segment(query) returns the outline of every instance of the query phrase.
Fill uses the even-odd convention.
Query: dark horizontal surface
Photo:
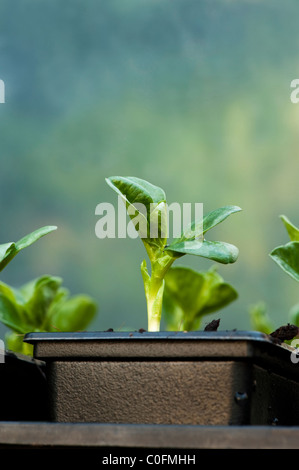
[[[89,332],[54,332],[48,333],[39,332],[29,333],[25,335],[24,341],[30,343],[34,343],[38,341],[75,341],[114,340],[142,340],[146,339],[155,341],[159,341],[167,339],[178,340],[192,340],[196,339],[209,340],[219,339],[230,340],[250,340],[272,342],[270,337],[260,332],[252,331],[224,330],[222,331],[205,331],[173,332],[166,332],[162,331],[158,332],[141,332],[137,331],[127,332],[119,332],[115,331],[109,332],[102,331]]]
[[[299,449],[299,427],[259,426],[211,426],[173,425],[140,425],[85,423],[57,423],[45,422],[41,423],[21,422],[0,422],[0,448],[8,446],[41,447],[68,447],[129,448],[174,449]]]

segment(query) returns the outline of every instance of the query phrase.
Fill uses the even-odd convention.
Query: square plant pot
[[[50,419],[56,422],[84,422],[150,424],[218,425],[266,425],[273,424],[293,426],[299,424],[299,365],[291,361],[291,348],[285,344],[280,345],[263,333],[246,331],[198,332],[131,332],[31,333],[26,335],[25,341],[34,345],[34,358],[46,362],[46,370]]]

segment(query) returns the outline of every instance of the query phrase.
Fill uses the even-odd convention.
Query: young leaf
[[[3,324],[11,329],[16,332],[20,333],[24,333],[29,332],[28,325],[26,321],[26,314],[24,311],[23,307],[14,302],[10,297],[6,297],[3,293],[0,293],[0,320]]]
[[[10,348],[14,347],[19,351],[28,354],[28,347],[21,348],[20,344],[22,335],[34,331],[76,331],[84,329],[93,318],[96,312],[97,305],[89,296],[79,295],[69,298],[67,289],[61,287],[62,279],[57,277],[43,276],[26,284],[19,289],[12,288],[3,283],[0,283],[0,321],[18,335],[8,335]]]
[[[30,314],[24,305],[26,301],[19,289],[13,288],[2,282],[0,282],[0,320],[7,326],[11,328],[19,333],[24,333],[35,330],[35,325],[34,318],[31,322]]]
[[[219,224],[232,214],[238,212],[242,210],[240,207],[232,205],[228,205],[212,211],[210,212],[204,217],[203,222],[203,230],[204,234],[209,230]]]
[[[174,254],[190,254],[199,256],[213,260],[223,264],[233,263],[238,259],[239,250],[233,245],[223,242],[216,241],[198,240],[194,235],[191,239],[187,238],[185,230],[181,237],[175,240],[168,246],[164,249]],[[208,213],[203,219],[203,234],[223,221],[231,214],[241,211],[241,209],[237,206],[225,206]],[[196,233],[195,229],[197,221],[196,221],[191,224],[191,229]],[[189,234],[189,227],[186,232]]]
[[[0,281],[0,293],[6,297],[12,302],[16,302],[17,292],[17,291],[18,290],[14,289],[3,282]]]
[[[205,240],[203,241],[196,240],[192,241],[187,241],[175,244],[174,242],[164,249],[174,253],[188,254],[195,255],[213,260],[223,264],[233,263],[237,260],[239,252],[238,248],[233,245],[224,242],[214,241],[209,241]]]
[[[218,209],[212,211],[203,217],[202,221],[198,220],[193,221],[189,226],[184,229],[180,237],[174,240],[171,244],[178,244],[183,242],[195,240],[196,239],[203,240],[203,235],[209,230],[219,224],[232,214],[241,211],[241,208],[237,206],[225,206]],[[192,234],[192,236],[189,235]]]
[[[63,302],[53,315],[51,317],[51,325],[49,325],[49,331],[77,331],[84,330],[91,321],[93,320],[97,310],[97,305],[91,298],[85,295],[77,295]]]
[[[165,246],[166,240],[165,226],[166,214],[166,197],[164,191],[160,188],[151,184],[144,180],[134,177],[122,177],[116,176],[107,178],[106,181],[111,188],[119,194],[124,201],[128,212],[132,220],[138,219],[139,227],[136,228],[143,241],[151,245]],[[157,236],[152,236],[154,230]],[[156,222],[157,226],[153,226]]]
[[[168,291],[167,286],[165,286],[163,300],[163,310],[165,321],[165,329],[168,331],[180,331],[184,330],[184,312],[177,302],[172,294]],[[191,324],[190,330],[198,330],[200,326],[200,317],[198,320],[194,320],[192,326]]]
[[[23,342],[24,334],[20,334],[13,331],[5,334],[5,341],[7,349],[8,349],[12,351],[30,356],[33,356],[33,345]]]
[[[1,244],[0,247],[0,267],[2,270],[1,266],[1,263],[5,262],[4,261],[7,257],[10,251],[10,250],[14,244],[15,243],[11,242],[9,243]]]
[[[62,279],[58,277],[46,276],[41,277],[22,287],[21,291],[24,296],[25,301],[24,306],[33,324],[37,327],[41,327],[45,321],[48,311],[55,298],[57,295],[62,282]]]
[[[45,226],[27,235],[21,239],[17,242],[12,242],[0,245],[0,271],[2,271],[7,264],[22,250],[27,247],[31,245],[39,239],[49,233],[57,229],[57,226]]]
[[[238,295],[235,289],[223,280],[223,278],[216,272],[215,267],[206,272],[198,272],[186,267],[173,267],[168,272],[165,278],[165,297],[164,306],[166,313],[168,319],[174,316],[177,322],[177,328],[190,330],[198,328],[202,317],[207,314],[214,312],[224,307],[236,299]],[[172,325],[173,327],[173,320],[171,320]]]
[[[287,245],[280,246],[274,249],[270,254],[271,258],[290,276],[297,281],[299,281],[299,241],[293,241],[286,244]]]
[[[161,188],[157,187],[146,181],[139,178],[133,177],[124,177],[116,176],[112,177],[106,178],[107,183],[123,198],[125,198],[128,204],[142,203],[149,209],[151,203],[158,203],[162,201],[166,202],[165,192]]]
[[[291,241],[299,241],[299,230],[297,227],[293,225],[287,217],[283,215],[280,216],[280,217],[285,226]]]

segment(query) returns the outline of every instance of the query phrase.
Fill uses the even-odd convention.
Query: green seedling
[[[85,295],[78,295],[70,297],[67,289],[62,286],[62,278],[45,275],[28,283],[17,289],[0,282],[0,321],[11,330],[6,336],[6,344],[9,349],[26,354],[32,354],[32,346],[23,342],[24,335],[29,332],[76,331],[84,330],[94,317],[97,309],[96,303],[89,297]]]
[[[292,278],[297,281],[299,281],[299,229],[294,225],[291,222],[285,215],[281,215],[280,217],[285,227],[290,240],[290,241],[283,245],[276,247],[270,254],[270,256],[281,269]],[[249,311],[251,322],[255,330],[270,334],[275,330],[274,325],[268,315],[266,305],[262,302],[259,303],[251,307]],[[291,325],[299,326],[299,304],[295,304],[290,310],[288,316]]]
[[[108,184],[124,201],[128,213],[145,247],[150,262],[151,268],[149,273],[145,259],[141,265],[141,270],[144,286],[147,305],[148,323],[148,331],[159,331],[162,311],[165,277],[175,260],[187,254],[191,254],[212,260],[223,264],[234,263],[238,257],[238,249],[233,245],[219,241],[209,241],[205,239],[205,235],[209,230],[223,221],[230,215],[241,210],[238,206],[226,206],[209,213],[200,220],[194,220],[191,224],[184,228],[180,237],[175,239],[168,244],[167,207],[165,191],[140,178],[115,176],[105,179]],[[154,220],[154,231],[152,224]]]
[[[0,271],[2,271],[13,258],[23,249],[28,247],[38,240],[42,237],[48,234],[57,229],[57,226],[45,226],[27,235],[21,239],[17,242],[11,242],[0,245]]]
[[[225,282],[221,276],[217,273],[215,266],[205,272],[199,272],[187,267],[178,266],[170,268],[165,277],[165,286],[163,304],[163,309],[165,313],[165,318],[168,330],[180,330],[184,331],[199,330],[202,319],[205,315],[210,314],[226,306],[237,299],[238,295],[236,291],[232,286]]]
[[[24,335],[30,332],[65,331],[76,331],[84,329],[93,318],[96,312],[96,303],[86,295],[69,296],[68,290],[62,287],[62,278],[50,276],[43,276],[24,285],[20,288],[14,288],[0,281],[0,321],[11,330],[6,336],[6,344],[9,349],[16,352],[32,355],[32,346],[23,342]],[[22,250],[31,245],[42,237],[58,228],[55,226],[45,226],[27,235],[17,242],[12,242],[0,245],[0,272],[4,269],[11,260]]]
[[[299,228],[294,225],[285,215],[281,215],[280,217],[285,227],[290,240],[290,241],[283,245],[276,247],[270,254],[271,257],[283,271],[296,281],[299,282]],[[295,325],[299,327],[299,303],[290,308],[289,317],[291,324]]]
[[[290,240],[287,244],[278,247],[273,250],[270,254],[271,258],[280,266],[280,268],[290,276],[297,281],[299,281],[299,229],[294,225],[290,221],[286,216],[282,215],[281,218],[282,222],[283,222],[289,236]]]

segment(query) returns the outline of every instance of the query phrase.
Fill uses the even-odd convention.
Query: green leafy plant
[[[62,287],[62,278],[45,275],[28,283],[17,289],[0,282],[0,321],[12,330],[6,336],[6,344],[9,349],[26,354],[32,354],[32,346],[23,342],[23,338],[26,333],[33,332],[70,331],[75,331],[84,330],[94,317],[97,310],[97,305],[89,296],[83,295],[78,295],[70,297],[67,289]]]
[[[170,268],[165,277],[165,286],[163,304],[167,329],[189,331],[199,329],[203,316],[210,314],[226,306],[238,298],[238,292],[229,284],[225,282],[221,276],[217,273],[215,266],[205,272],[198,272],[188,267],[178,266]]]
[[[276,247],[270,254],[271,258],[290,276],[297,281],[299,281],[299,229],[294,225],[290,221],[285,215],[280,216],[289,236],[290,240],[287,244]]]
[[[0,245],[0,271],[2,271],[13,258],[23,249],[28,247],[34,243],[42,237],[52,232],[58,228],[55,226],[47,226],[40,228],[33,232],[27,235],[18,241],[16,242],[11,242]]]
[[[24,335],[29,332],[64,331],[77,331],[85,328],[95,315],[97,307],[95,302],[89,297],[85,295],[69,296],[68,290],[62,287],[62,278],[45,275],[26,284],[19,288],[14,288],[0,281],[0,321],[11,330],[6,336],[6,345],[10,350],[30,355],[32,354],[32,346],[23,342]],[[55,226],[45,226],[27,235],[17,242],[11,242],[0,245],[0,272],[4,269],[11,260],[22,250],[31,245],[42,237],[58,228]]]
[[[241,210],[238,206],[226,206],[209,213],[200,221],[194,220],[190,225],[183,229],[182,235],[168,244],[167,209],[166,196],[163,190],[140,178],[113,176],[105,179],[108,184],[124,201],[128,213],[145,247],[151,266],[149,273],[145,259],[142,263],[141,268],[147,305],[148,321],[148,331],[159,331],[160,329],[165,279],[167,273],[175,260],[187,254],[191,254],[212,260],[223,264],[234,263],[238,257],[238,249],[233,245],[219,241],[208,241],[204,237],[209,230],[223,221],[230,215]],[[155,221],[155,230],[152,229],[151,221]],[[145,208],[144,212],[140,207]]]
[[[280,217],[285,227],[290,240],[290,241],[283,245],[281,245],[272,250],[270,256],[281,269],[292,278],[298,282],[299,280],[299,230],[285,215],[281,215]],[[269,317],[265,303],[260,302],[251,307],[249,311],[251,322],[254,329],[269,334],[274,331],[274,325]],[[288,314],[289,324],[299,327],[299,304],[295,304],[290,310]]]

